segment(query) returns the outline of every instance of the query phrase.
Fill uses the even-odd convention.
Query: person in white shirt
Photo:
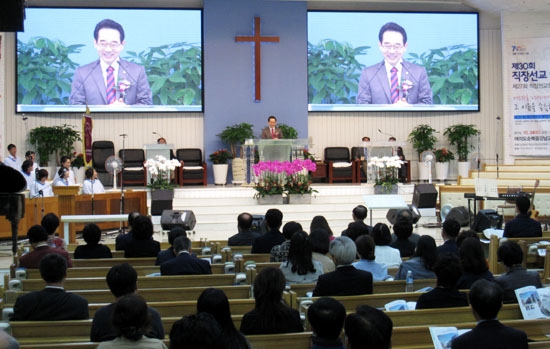
[[[27,184],[27,190],[30,190],[35,180],[36,176],[35,172],[33,169],[33,165],[32,161],[28,160],[25,160],[22,165],[21,168],[21,172],[26,180]]]
[[[36,155],[34,151],[30,150],[28,150],[25,154],[25,159],[31,161],[33,165],[32,170],[34,171],[40,168],[37,162],[36,161]]]
[[[72,186],[76,185],[75,177],[74,173],[71,168],[71,158],[67,156],[62,156],[60,160],[61,166],[62,167],[67,169],[69,173],[67,180],[68,180],[68,185]]]
[[[53,185],[56,186],[69,186],[69,179],[68,181],[69,175],[69,170],[68,170],[64,167],[60,167],[57,174],[57,177]]]
[[[98,178],[98,175],[95,169],[91,167],[88,167],[85,172],[85,176],[86,178],[83,183],[82,190],[82,194],[93,194],[104,193],[105,190],[101,182]]]
[[[18,157],[17,158],[16,152],[17,154],[17,147],[13,144],[9,144],[7,148],[9,155],[5,158],[4,163],[4,164],[13,168],[18,171],[22,170],[21,169],[22,163],[22,159]]]
[[[44,169],[40,169],[36,175],[36,179],[31,187],[30,192],[30,198],[41,197],[52,197],[54,196],[51,184],[46,183],[48,176],[48,171]]]

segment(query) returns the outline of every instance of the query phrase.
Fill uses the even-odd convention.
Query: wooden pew
[[[373,293],[376,294],[405,292],[405,280],[395,280],[393,281],[378,281],[373,283]],[[316,284],[294,284],[290,285],[290,289],[296,293],[298,297],[305,297],[307,292],[312,292]],[[435,287],[436,279],[418,279],[414,281],[414,289],[417,290],[426,287]]]
[[[197,300],[190,300],[188,301],[160,302],[148,302],[148,305],[158,311],[161,317],[167,317],[182,316],[196,313]],[[230,310],[232,315],[243,315],[247,312],[252,310],[255,306],[255,300],[251,298],[247,299],[229,299]],[[98,309],[108,304],[109,303],[91,303],[89,306],[89,310],[90,318],[92,318]]]
[[[503,274],[506,270],[505,266],[501,263],[498,262],[498,248],[501,240],[496,235],[492,235],[490,239],[489,247],[488,260],[489,270],[495,275]],[[543,232],[543,237],[535,237],[531,238],[527,237],[517,238],[505,238],[508,240],[513,241],[518,243],[524,252],[524,257],[522,265],[525,267],[527,266],[527,253],[528,245],[542,241],[549,241],[550,237],[544,235],[548,232]],[[546,270],[541,272],[541,276],[542,280],[545,280],[544,276],[546,275],[550,276],[550,270]]]
[[[201,287],[160,288],[150,289],[140,288],[138,292],[147,302],[166,301],[196,300],[207,287]],[[89,303],[108,303],[112,302],[114,297],[108,289],[101,290],[84,290],[73,292],[82,296],[87,299]],[[250,297],[250,285],[241,285],[239,286],[216,286],[216,288],[222,289],[226,294],[229,299],[245,299]],[[4,295],[4,304],[9,306],[14,304],[19,295],[27,292],[6,291]]]
[[[220,274],[216,275],[212,274],[210,275],[184,275],[172,276],[144,277],[138,277],[138,287],[150,289],[154,288],[166,288],[189,287],[214,286],[233,285],[235,280],[235,274]],[[86,290],[108,290],[108,286],[105,277],[98,277],[96,278],[70,278],[65,280],[64,287],[67,291]],[[43,289],[46,285],[43,279],[28,279],[22,281],[23,291],[34,291]]]
[[[111,267],[116,264],[123,263],[128,263],[133,266],[155,266],[156,257],[129,258],[121,257],[123,258],[116,258],[94,259],[72,259],[73,267],[77,268],[82,267],[91,267],[95,268],[100,267]],[[211,258],[211,255],[197,255],[197,258]]]
[[[67,279],[76,278],[91,278],[106,277],[107,274],[111,267],[80,267],[74,268],[67,268]],[[133,266],[139,276],[145,276],[156,273],[160,273],[160,266],[156,266]],[[211,264],[212,274],[225,274],[225,265],[220,263]],[[39,279],[41,278],[39,269],[26,269],[27,279]]]

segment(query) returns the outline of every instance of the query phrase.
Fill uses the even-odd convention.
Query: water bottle
[[[411,270],[408,270],[406,276],[406,287],[405,292],[414,292],[413,279],[413,275]]]

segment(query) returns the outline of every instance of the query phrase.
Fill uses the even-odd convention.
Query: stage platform
[[[226,239],[237,232],[237,216],[244,211],[253,214],[264,214],[270,208],[277,208],[283,212],[283,224],[289,221],[297,221],[302,225],[305,231],[309,232],[309,226],[312,218],[317,215],[324,215],[336,237],[340,234],[352,220],[352,211],[355,206],[365,204],[364,195],[374,195],[374,187],[370,184],[314,184],[313,188],[318,192],[313,194],[311,204],[296,205],[292,204],[274,205],[260,205],[254,197],[255,191],[252,187],[227,185],[226,186],[188,187],[176,188],[173,203],[173,210],[193,210],[197,221],[192,237],[194,241],[203,238],[218,240]],[[415,184],[399,184],[399,193],[407,203],[411,203]],[[160,228],[160,216],[153,216],[156,232],[155,238],[161,241],[167,240],[166,233]],[[386,218],[387,210],[373,210],[373,225],[379,222],[390,224]],[[422,224],[437,222],[435,217],[422,217],[416,229],[421,229]],[[439,229],[429,229],[431,235],[439,237]],[[437,234],[432,235],[433,230],[437,230]],[[148,208],[151,200],[148,196]]]

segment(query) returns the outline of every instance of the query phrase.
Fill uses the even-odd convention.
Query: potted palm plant
[[[458,157],[458,172],[459,176],[465,177],[469,176],[470,163],[468,161],[468,154],[474,149],[474,145],[469,142],[470,137],[475,136],[480,134],[480,131],[471,124],[468,125],[464,124],[457,124],[449,126],[445,129],[443,134],[447,137],[449,144],[456,147],[456,153]]]
[[[222,141],[228,145],[233,159],[232,164],[233,182],[244,182],[245,177],[244,164],[245,164],[244,157],[244,146],[246,139],[253,139],[253,129],[251,124],[244,122],[228,126],[218,135]],[[240,144],[240,155],[237,150]]]
[[[409,134],[407,139],[412,145],[418,154],[419,164],[418,168],[419,172],[419,179],[423,180],[429,178],[429,172],[426,166],[420,166],[421,161],[422,163],[421,154],[425,151],[431,151],[434,147],[437,141],[435,134],[437,131],[429,125],[425,124],[420,124],[415,127]]]

